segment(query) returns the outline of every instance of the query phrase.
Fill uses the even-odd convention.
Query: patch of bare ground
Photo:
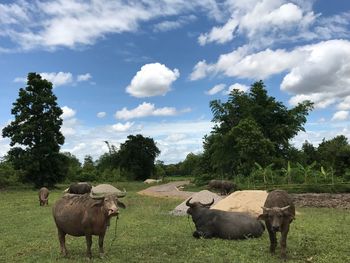
[[[337,208],[350,209],[350,193],[332,194],[334,193],[304,193],[302,194],[291,194],[297,207],[314,207]]]

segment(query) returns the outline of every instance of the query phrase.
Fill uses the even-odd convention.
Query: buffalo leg
[[[270,253],[274,254],[275,253],[275,249],[277,245],[276,231],[275,233],[272,229],[272,227],[270,223],[266,223],[266,227],[269,234],[270,242]]]
[[[91,258],[92,256],[91,250],[92,240],[92,235],[87,234],[85,237],[86,237],[87,251],[87,257]]]
[[[106,234],[103,234],[99,235],[99,249],[100,257],[103,257],[104,251],[103,245],[104,243],[104,235]]]
[[[63,256],[66,256],[67,254],[67,250],[65,244],[65,238],[66,232],[65,234],[62,230],[58,229],[58,234],[61,250],[61,254],[62,252]]]
[[[287,237],[289,230],[289,225],[288,225],[284,227],[281,233],[281,239],[280,243],[281,247],[281,257],[282,259],[286,259],[286,251],[287,241]]]

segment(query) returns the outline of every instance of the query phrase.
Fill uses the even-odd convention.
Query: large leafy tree
[[[124,143],[120,145],[119,155],[120,167],[125,174],[131,179],[144,180],[150,177],[154,172],[155,166],[154,162],[156,157],[160,154],[160,151],[152,138],[144,137],[139,134],[137,135],[129,135]]]
[[[63,179],[65,175],[67,166],[65,164],[67,160],[64,155],[59,153],[60,147],[64,142],[64,137],[60,131],[62,120],[61,116],[62,110],[57,103],[57,97],[53,94],[52,87],[52,83],[42,78],[39,74],[29,72],[27,80],[27,87],[19,89],[19,95],[13,106],[11,113],[14,115],[14,120],[2,130],[2,136],[11,138],[10,146],[14,147],[10,149],[9,154],[10,159],[14,164],[16,168],[24,171],[26,180],[33,183],[37,186],[47,185],[51,186]]]
[[[213,121],[215,125],[210,135],[205,138],[204,146],[205,154],[210,156],[210,161],[211,165],[216,171],[228,173],[249,173],[253,167],[255,162],[264,166],[268,164],[272,161],[276,161],[286,157],[290,147],[289,140],[295,136],[298,132],[304,130],[303,126],[306,121],[306,117],[313,106],[312,102],[306,101],[298,104],[295,108],[289,109],[280,102],[276,101],[274,97],[268,96],[264,83],[260,81],[254,83],[248,93],[237,90],[233,90],[230,94],[227,102],[222,102],[219,100],[210,101],[210,105],[213,115]]]

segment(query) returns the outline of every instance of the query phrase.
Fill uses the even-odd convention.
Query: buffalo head
[[[279,207],[266,208],[268,207],[262,207],[263,211],[263,214],[259,215],[257,219],[262,220],[268,221],[271,226],[273,231],[276,232],[281,231],[282,227],[282,226],[285,222],[290,223],[294,218],[294,216],[289,212],[290,205],[281,208]]]
[[[125,205],[121,202],[118,199],[115,195],[112,194],[110,195],[95,197],[91,197],[97,201],[91,206],[103,206],[103,210],[107,212],[108,216],[108,217],[113,216],[118,216],[119,212],[119,207],[124,208],[125,208]]]
[[[210,208],[210,207],[214,202],[214,198],[210,203],[204,204],[200,202],[195,202],[191,203],[190,201],[192,198],[193,197],[189,198],[186,202],[186,205],[189,207],[187,211],[188,214],[192,215],[193,211],[198,208],[208,208],[206,209]]]

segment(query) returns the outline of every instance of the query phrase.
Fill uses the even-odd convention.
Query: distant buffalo
[[[220,191],[222,195],[226,195],[235,190],[235,184],[229,181],[225,180],[211,180],[208,185],[208,188],[211,189],[215,189]]]
[[[214,198],[211,203],[205,204],[198,202],[190,203],[191,197],[186,203],[188,207],[187,213],[191,216],[197,230],[193,232],[193,236],[197,238],[201,237],[206,238],[218,237],[224,239],[244,239],[252,237],[260,237],[263,233],[265,228],[263,224],[255,218],[245,213],[237,212],[230,212],[213,209],[209,209],[214,202]]]
[[[87,255],[90,259],[92,256],[91,251],[92,239],[92,235],[99,235],[99,248],[100,256],[102,256],[104,252],[103,246],[104,238],[110,218],[119,214],[119,207],[125,208],[125,205],[119,201],[115,195],[107,195],[103,197],[93,198],[88,194],[79,195],[77,194],[66,194],[56,202],[53,208],[53,215],[58,231],[58,236],[61,248],[61,252],[65,257],[67,254],[67,250],[65,244],[65,238],[66,234],[74,236],[85,236],[87,247]]]
[[[39,191],[39,205],[41,206],[48,205],[48,201],[49,191],[46,187],[42,187]]]
[[[68,193],[73,194],[83,194],[90,193],[92,188],[92,185],[89,183],[83,182],[79,182],[81,183],[75,183],[70,185],[67,191]]]
[[[264,220],[269,234],[270,240],[270,252],[275,254],[275,250],[277,243],[276,232],[281,232],[281,242],[280,240],[281,248],[281,257],[286,260],[286,256],[287,236],[289,231],[289,227],[290,223],[294,220],[295,216],[295,207],[291,198],[286,191],[282,190],[274,190],[268,194],[263,208],[263,214],[259,215],[258,219]]]

